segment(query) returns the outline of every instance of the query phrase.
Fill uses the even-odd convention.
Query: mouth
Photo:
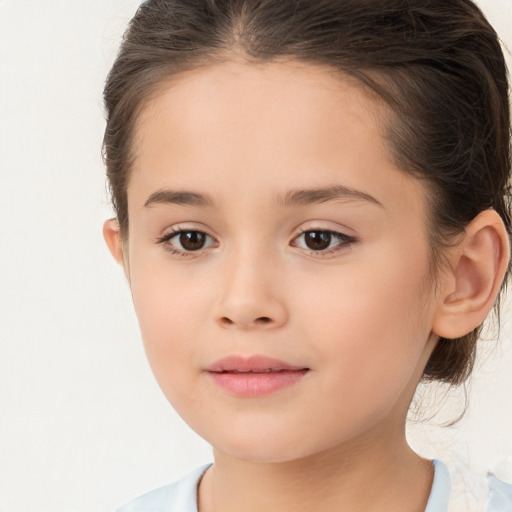
[[[268,373],[286,371],[308,370],[308,368],[292,365],[277,359],[261,355],[255,355],[248,357],[233,355],[224,358],[214,363],[205,370],[218,373],[226,372],[241,373]]]
[[[297,370],[281,369],[273,369],[267,368],[269,369],[255,370],[240,370],[236,369],[230,370],[224,370],[221,372],[216,372],[219,373],[237,373],[241,374],[254,373],[260,374],[269,373],[278,373],[291,371],[295,371]]]
[[[291,365],[282,361],[264,356],[256,355],[250,357],[232,356],[219,360],[206,369],[215,384],[230,395],[238,397],[257,397],[271,394],[298,383],[311,370],[306,367]]]

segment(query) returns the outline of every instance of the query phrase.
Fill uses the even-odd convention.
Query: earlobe
[[[440,337],[451,339],[459,338],[469,333],[483,322],[492,307],[500,289],[508,264],[510,253],[509,238],[503,221],[494,210],[490,209],[482,212],[466,227],[464,239],[450,251],[451,266],[444,274],[441,293],[434,321],[433,330]]]
[[[112,255],[119,265],[120,264],[124,269],[125,265],[121,236],[120,233],[119,222],[115,219],[109,219],[104,222],[103,229],[103,235],[106,243]]]

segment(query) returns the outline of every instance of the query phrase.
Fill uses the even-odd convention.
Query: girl
[[[509,267],[511,219],[506,189],[510,171],[510,127],[506,68],[496,34],[473,2],[461,0],[147,0],[133,18],[105,88],[106,109],[105,158],[116,218],[106,221],[103,232],[109,248],[126,273],[150,364],[163,392],[187,423],[213,446],[215,463],[134,501],[120,511],[233,512],[267,511],[446,512],[450,498],[450,477],[443,462],[425,460],[412,451],[405,439],[406,415],[419,380],[462,384],[471,373],[480,326],[497,300]],[[487,510],[510,510],[512,489],[491,474]],[[461,510],[485,510],[475,499]]]

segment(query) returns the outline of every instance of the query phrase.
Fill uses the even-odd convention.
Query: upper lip
[[[237,355],[231,355],[214,362],[213,364],[206,368],[206,371],[213,372],[250,372],[281,371],[286,370],[290,371],[307,370],[308,368],[289,364],[280,360],[262,355],[254,355],[246,357]]]

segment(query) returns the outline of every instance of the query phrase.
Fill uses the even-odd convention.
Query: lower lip
[[[209,372],[213,380],[218,386],[232,395],[239,397],[256,397],[268,395],[275,392],[293,385],[302,379],[308,371],[306,368],[302,370],[287,370],[275,372],[263,373],[243,372],[245,373],[229,372]]]

